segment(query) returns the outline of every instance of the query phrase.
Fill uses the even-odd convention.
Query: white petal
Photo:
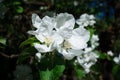
[[[39,43],[34,43],[34,46],[38,51],[43,53],[52,51],[47,45],[37,44]]]
[[[72,36],[69,40],[68,38],[68,42],[71,44],[71,48],[76,50],[81,49],[83,49],[87,47],[87,43],[86,42],[82,37],[78,36]]]
[[[120,59],[116,57],[112,60],[114,60],[114,62],[118,64],[120,60],[118,60]]]
[[[83,52],[82,50],[78,50],[70,49],[69,52],[75,56],[80,56],[84,53]]]
[[[113,56],[113,52],[112,51],[108,51],[107,53],[108,55]]]
[[[88,53],[92,51],[94,49],[90,47],[88,47],[86,48],[85,49],[84,53]]]
[[[31,30],[26,33],[33,35],[34,35],[38,34],[37,30],[35,31]]]
[[[89,62],[88,63],[84,63],[83,66],[84,69],[90,69],[90,67],[95,63]]]
[[[41,42],[44,42],[45,41],[45,37],[40,34],[38,34],[34,36]]]
[[[95,19],[94,15],[89,15],[89,19]]]
[[[46,30],[47,28],[49,32],[51,32],[55,26],[55,22],[56,23],[54,18],[46,16],[42,19],[44,26],[45,28],[46,26]]]
[[[88,17],[89,15],[85,13],[81,15],[80,18],[82,19],[83,17],[83,19]]]
[[[88,70],[86,67],[85,72],[85,73],[89,73],[90,71],[89,67]]]
[[[84,60],[82,59],[79,58],[81,57],[77,57],[77,60],[79,64],[83,64],[84,62]]]
[[[73,34],[73,35],[77,35],[82,37],[86,42],[89,41],[90,37],[90,32],[84,28],[82,27],[81,27],[74,29]]]
[[[63,28],[58,31],[58,32],[63,38],[67,39],[71,37],[72,35],[72,33],[73,29],[65,28]]]
[[[63,50],[62,55],[68,60],[70,60],[74,58],[74,55],[69,52],[70,51]]]
[[[70,29],[73,29],[74,28],[75,20],[73,16],[73,15],[66,13],[61,13],[57,15],[56,20],[57,21],[56,28],[59,29],[62,27],[66,27]]]
[[[89,25],[92,26],[97,22],[93,20],[91,20],[90,22],[89,20]]]
[[[41,20],[39,16],[37,14],[33,13],[32,16],[32,23],[34,27],[39,28],[41,24]]]
[[[56,33],[53,35],[52,36],[53,41],[57,44],[61,44],[63,41],[64,40],[63,37],[62,37],[58,34]]]

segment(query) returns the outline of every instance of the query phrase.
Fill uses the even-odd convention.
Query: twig
[[[6,53],[0,52],[1,55],[6,58],[12,58],[10,59],[18,57],[19,55],[18,54],[14,54],[10,55],[11,56],[4,54]]]

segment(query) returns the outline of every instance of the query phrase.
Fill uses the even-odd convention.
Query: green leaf
[[[52,71],[49,71],[48,69],[45,71],[39,71],[40,76],[40,80],[52,80]]]
[[[65,66],[63,65],[56,65],[54,69],[52,71],[53,75],[53,79],[56,80],[60,79],[59,78],[62,74],[65,69]]]
[[[89,12],[94,13],[95,11],[95,9],[93,8],[89,10],[91,11]]]
[[[88,26],[88,30],[90,31],[90,38],[92,38],[93,33],[94,35],[95,29],[91,28],[89,28]]]
[[[17,1],[12,3],[14,4],[12,5],[20,5],[22,3]]]
[[[0,38],[0,43],[4,45],[6,45],[6,39],[4,38]]]
[[[16,10],[18,14],[19,13],[23,13],[24,9],[22,8],[24,7],[18,6]]]
[[[39,71],[40,76],[40,80],[58,80],[62,74],[65,69],[65,66],[63,65],[57,65],[51,70],[50,71],[47,67],[47,70],[43,71],[41,71],[43,70]],[[41,66],[42,66],[42,65],[41,64]]]
[[[21,43],[19,47],[21,48],[27,45],[34,43],[36,40],[36,38],[34,37],[32,37],[28,39]]]
[[[107,57],[106,53],[104,53],[98,52],[100,60],[101,59],[106,59]]]
[[[111,57],[112,56],[107,55],[107,60],[110,60],[108,61],[112,60]]]
[[[119,65],[114,65],[113,70],[112,68],[112,72],[115,76],[116,74],[119,70]]]
[[[79,80],[83,79],[81,78],[84,77],[85,74],[84,71],[78,68],[77,67],[76,65],[75,70],[76,72]]]

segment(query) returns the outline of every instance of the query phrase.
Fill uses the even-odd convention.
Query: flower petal
[[[70,53],[68,52],[70,51],[63,50],[62,55],[68,60],[70,60],[74,58],[74,55]]]
[[[45,37],[40,34],[38,34],[34,36],[41,42],[44,42],[45,41]]]
[[[83,27],[79,27],[79,28],[74,29],[73,34],[74,35],[81,36],[87,43],[89,41],[90,37],[90,32],[84,28]]]
[[[34,27],[39,28],[41,24],[41,20],[39,16],[37,14],[33,13],[32,16],[32,23]]]
[[[69,40],[68,38],[68,42],[71,44],[71,48],[76,50],[83,49],[87,47],[87,43],[86,42],[82,37],[78,36],[72,36]]]
[[[70,29],[73,29],[74,28],[75,20],[73,16],[73,15],[66,13],[62,13],[58,14],[58,16],[56,18],[57,23],[56,26],[57,30],[58,29],[66,27]]]
[[[47,45],[37,44],[39,43],[34,43],[34,46],[38,51],[43,53],[52,51]]]

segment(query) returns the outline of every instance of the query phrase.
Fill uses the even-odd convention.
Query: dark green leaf
[[[53,79],[56,80],[60,79],[59,78],[62,74],[65,69],[65,66],[63,65],[56,65],[54,69],[52,71],[53,75]]]
[[[107,57],[106,53],[103,53],[99,52],[99,58],[102,59],[106,59]]]
[[[27,48],[21,52],[20,56],[18,58],[17,63],[21,63],[32,55],[36,53],[36,49],[34,47],[30,47],[28,48]]]
[[[75,70],[76,72],[79,80],[83,79],[81,78],[84,77],[85,74],[83,70],[78,68],[77,67],[76,65]]]
[[[14,4],[12,5],[20,5],[22,3],[17,1],[12,3]]]
[[[119,70],[119,65],[114,65],[113,70],[112,68],[112,73],[115,75]]]

